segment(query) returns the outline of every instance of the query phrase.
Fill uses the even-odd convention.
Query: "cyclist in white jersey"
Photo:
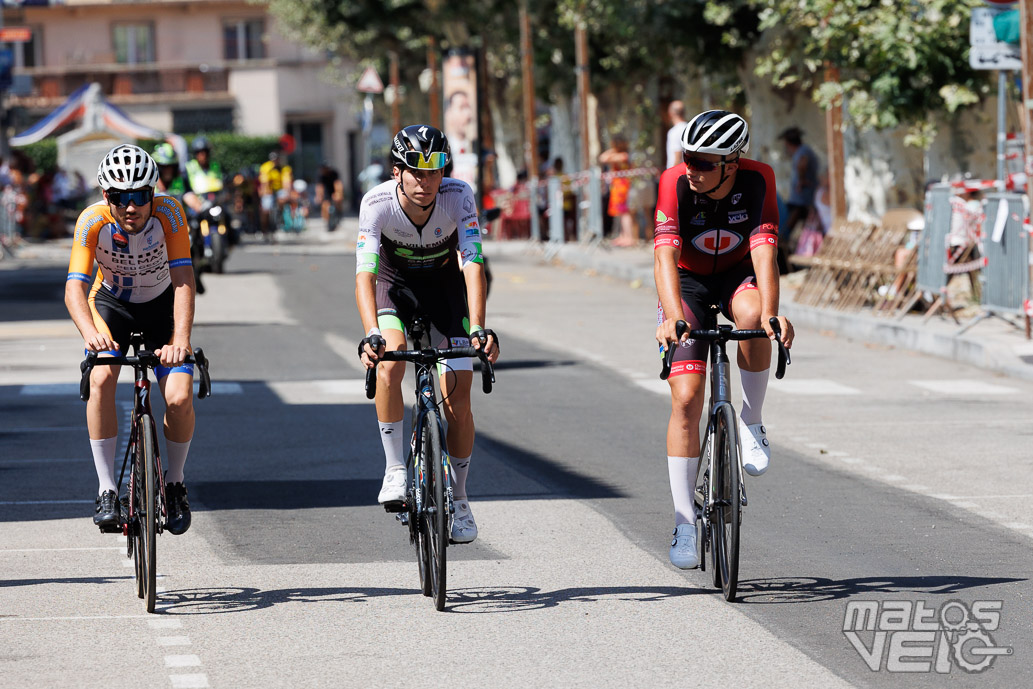
[[[396,133],[392,147],[392,179],[369,190],[361,201],[357,244],[356,301],[366,334],[359,346],[360,358],[369,369],[386,349],[406,349],[405,328],[418,313],[430,318],[432,346],[483,346],[492,363],[500,352],[494,332],[484,329],[486,288],[476,203],[470,186],[462,181],[445,177],[443,171],[451,160],[448,140],[437,128],[413,124]],[[473,375],[471,359],[457,359],[441,377],[447,432],[446,442],[452,465],[455,512],[451,532],[452,541],[466,544],[476,538],[477,530],[465,489],[476,431],[469,400]],[[385,475],[378,501],[385,506],[405,501],[405,482],[402,380],[405,362],[380,362],[375,402],[386,462]]]

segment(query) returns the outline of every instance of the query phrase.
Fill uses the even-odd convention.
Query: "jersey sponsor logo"
[[[463,201],[463,209],[468,213],[473,212],[473,201],[469,198],[465,198]]]
[[[742,193],[735,193],[731,198],[731,204],[733,205],[737,205],[741,199],[742,195]]]
[[[668,246],[672,246],[677,248],[681,246],[682,242],[680,237],[678,235],[670,234],[659,234],[655,236],[654,247]]]
[[[728,214],[728,222],[731,224],[735,224],[745,222],[749,216],[748,211],[744,210],[739,211],[733,211]]]
[[[739,235],[727,230],[721,230],[715,229],[703,233],[693,238],[692,243],[699,251],[709,254],[722,254],[730,252],[736,249],[741,244],[742,239]]]
[[[479,245],[475,248],[466,248],[461,251],[460,255],[464,263],[473,262],[480,262],[481,251]]]
[[[777,235],[769,234],[765,234],[761,235],[755,235],[750,238],[750,248],[751,250],[759,246],[766,245],[777,245]]]
[[[669,220],[665,213],[662,210],[658,209],[656,215],[656,223],[665,223]]]
[[[435,227],[434,233],[435,237],[439,237],[442,235],[442,231],[443,232],[441,227],[437,227],[436,229]]]
[[[465,237],[475,237],[479,236],[479,230],[476,226],[475,228],[465,230]]]
[[[470,339],[465,337],[455,337],[450,339],[450,347],[466,347],[470,346]]]
[[[700,211],[690,220],[690,224],[696,226],[701,226],[705,224],[707,215],[705,211]]]

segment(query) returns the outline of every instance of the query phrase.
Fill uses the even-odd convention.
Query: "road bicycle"
[[[136,356],[102,357],[91,351],[81,365],[80,399],[88,402],[90,395],[90,377],[93,367],[102,365],[113,366],[128,365],[134,368],[134,404],[130,422],[130,438],[119,477],[117,491],[121,497],[121,523],[103,530],[109,533],[121,533],[127,537],[127,557],[134,558],[137,597],[144,599],[147,612],[154,612],[156,597],[156,536],[162,532],[166,518],[165,485],[155,423],[150,406],[150,382],[147,371],[162,364],[154,352],[143,349],[143,337],[134,333],[129,340]],[[199,374],[198,398],[203,399],[210,395],[211,387],[207,360],[202,349],[196,348],[193,355],[186,358],[185,363],[196,364]],[[123,497],[121,490],[128,463],[130,469],[127,493]]]
[[[414,363],[416,371],[415,402],[412,413],[412,432],[406,464],[407,472],[407,493],[405,501],[400,505],[385,504],[386,511],[397,512],[397,519],[409,529],[410,542],[416,550],[422,594],[433,598],[437,611],[444,610],[446,597],[447,547],[449,543],[454,510],[450,463],[439,405],[436,370],[443,361],[456,358],[476,357],[481,361],[482,388],[485,394],[490,393],[495,379],[492,365],[483,351],[471,347],[433,348],[429,346],[429,321],[423,316],[414,319],[410,332],[413,350],[386,351],[380,361],[405,361]],[[376,391],[376,367],[367,370],[365,387],[367,398],[374,399]]]
[[[725,347],[727,342],[769,337],[764,330],[734,330],[731,325],[716,325],[716,313],[712,311],[705,320],[703,329],[689,331],[690,339],[709,341],[710,381],[709,410],[701,461],[697,473],[694,492],[698,548],[711,554],[713,585],[722,589],[726,601],[735,601],[738,582],[740,528],[742,509],[748,503],[744,482],[737,417],[730,396],[730,363]],[[781,341],[781,330],[776,317],[768,320],[774,332],[779,351],[775,378],[784,378],[786,364],[792,363],[789,353]],[[669,377],[676,346],[667,346],[660,378],[665,380]],[[679,320],[675,325],[679,342],[688,328],[687,322]],[[700,570],[705,571],[705,552],[700,552]]]

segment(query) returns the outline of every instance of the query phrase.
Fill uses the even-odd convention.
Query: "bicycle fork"
[[[707,430],[707,442],[710,449],[711,467],[713,467],[713,454],[717,449],[714,442],[716,436],[715,421],[720,408],[726,406],[731,408],[730,377],[730,362],[726,352],[724,346],[714,346],[711,350],[711,384],[710,417]],[[741,446],[739,436],[737,419],[727,430],[729,435],[728,442],[732,442],[739,451],[735,453],[739,459],[736,463],[735,469],[739,475],[739,499],[742,507],[747,506],[748,501],[745,488],[745,483],[741,459]],[[715,472],[711,471],[709,487],[711,502],[715,494],[716,484]],[[731,416],[736,419],[733,407]]]

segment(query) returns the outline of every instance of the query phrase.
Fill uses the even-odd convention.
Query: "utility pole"
[[[1024,134],[1024,168],[1026,179],[1027,198],[1033,202],[1033,0],[1020,0],[1020,45],[1022,61],[1022,109],[1022,123]],[[1025,315],[1025,333],[1028,340],[1031,336],[1031,315],[1028,309]],[[1033,301],[1033,296],[1026,294],[1027,304]]]
[[[833,220],[845,220],[847,215],[847,208],[845,190],[845,168],[843,135],[842,98],[838,96],[826,110],[826,139],[828,154],[828,165],[829,187],[832,216]],[[825,82],[839,83],[839,69],[827,63],[825,70]]]
[[[437,45],[435,36],[430,36],[428,41],[427,56],[428,67],[431,75],[429,94],[429,104],[431,125],[439,129],[443,128],[442,127],[440,92],[437,74],[438,70],[437,63]]]
[[[392,132],[396,132],[401,129],[399,109],[400,90],[399,83],[399,78],[398,57],[396,51],[390,51],[389,55],[390,63],[390,73],[389,77],[392,90],[394,96],[391,104]]]
[[[538,156],[538,145],[535,122],[535,93],[533,63],[533,52],[530,34],[530,22],[527,7],[527,0],[521,0],[519,10],[520,32],[520,46],[522,69],[524,124],[524,162],[528,175],[531,194],[531,211],[532,237],[537,240],[541,238],[537,209],[537,189],[539,165]]]
[[[588,170],[592,165],[589,149],[589,131],[588,98],[590,85],[589,78],[588,53],[586,25],[584,20],[580,15],[575,26],[575,42],[576,80],[579,103],[579,124],[581,148],[581,171]]]

